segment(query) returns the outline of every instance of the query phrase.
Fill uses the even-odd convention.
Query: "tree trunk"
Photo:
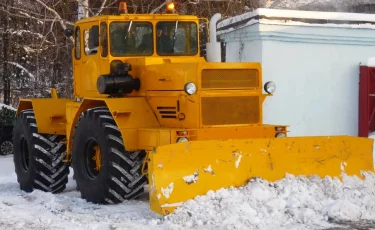
[[[9,26],[9,22],[8,15],[6,15],[4,19],[4,24],[3,43],[3,75],[2,77],[4,89],[3,90],[3,96],[4,96],[3,100],[4,104],[9,105],[10,103],[10,86],[8,69],[8,65],[7,61],[9,61],[8,53],[9,45],[9,31],[8,33]],[[8,13],[10,9],[8,5],[7,10]]]
[[[88,11],[89,4],[89,0],[80,0],[78,4],[78,19],[86,18],[89,17],[89,9]]]

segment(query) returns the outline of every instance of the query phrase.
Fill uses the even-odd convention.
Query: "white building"
[[[276,83],[277,88],[274,96],[267,98],[264,104],[264,113],[263,117],[265,123],[290,125],[290,131],[289,136],[320,135],[358,135],[358,95],[359,67],[360,63],[365,64],[370,57],[375,56],[375,15],[365,14],[335,13],[266,9],[259,9],[255,11],[221,21],[218,25],[218,35],[227,42],[226,47],[226,62],[261,62],[263,67],[263,83],[271,80]]]

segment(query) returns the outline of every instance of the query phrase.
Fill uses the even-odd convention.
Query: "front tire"
[[[32,192],[35,188],[45,192],[59,193],[64,190],[68,181],[69,169],[69,165],[63,161],[66,151],[66,145],[62,142],[65,138],[64,136],[54,135],[43,135],[38,133],[35,117],[33,110],[24,110],[19,114],[14,130],[13,142],[14,150],[14,163],[17,176],[17,180],[20,185],[20,189],[27,192]]]
[[[144,186],[147,182],[147,177],[141,173],[143,161],[146,155],[144,151],[130,152],[125,149],[121,133],[114,120],[109,110],[105,107],[97,107],[84,112],[79,120],[73,137],[72,162],[77,184],[81,193],[82,198],[86,199],[88,202],[104,204],[111,203],[118,203],[139,197],[144,191]]]

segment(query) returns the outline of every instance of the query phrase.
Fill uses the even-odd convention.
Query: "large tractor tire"
[[[120,203],[125,200],[129,200],[137,198],[144,192],[144,187],[147,183],[147,177],[142,174],[142,167],[143,161],[146,155],[144,151],[130,152],[125,149],[121,133],[114,120],[109,110],[105,107],[97,107],[85,111],[80,118],[76,127],[73,139],[72,156],[72,164],[77,184],[81,193],[82,198],[89,202],[102,204],[113,203]]]
[[[14,130],[13,142],[14,150],[14,163],[17,176],[17,180],[20,185],[20,189],[27,192],[31,192],[36,189],[46,192],[58,193],[63,191],[68,183],[69,167],[68,163],[63,162],[66,152],[66,146],[63,142],[65,138],[64,136],[56,135],[43,135],[38,133],[36,122],[33,110],[24,110],[19,114]]]

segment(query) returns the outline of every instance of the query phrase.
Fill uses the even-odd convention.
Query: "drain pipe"
[[[210,62],[221,62],[221,43],[219,42],[217,42],[217,35],[216,26],[217,22],[221,19],[221,14],[219,13],[217,13],[211,18],[210,23],[210,40],[206,45],[207,61]]]

